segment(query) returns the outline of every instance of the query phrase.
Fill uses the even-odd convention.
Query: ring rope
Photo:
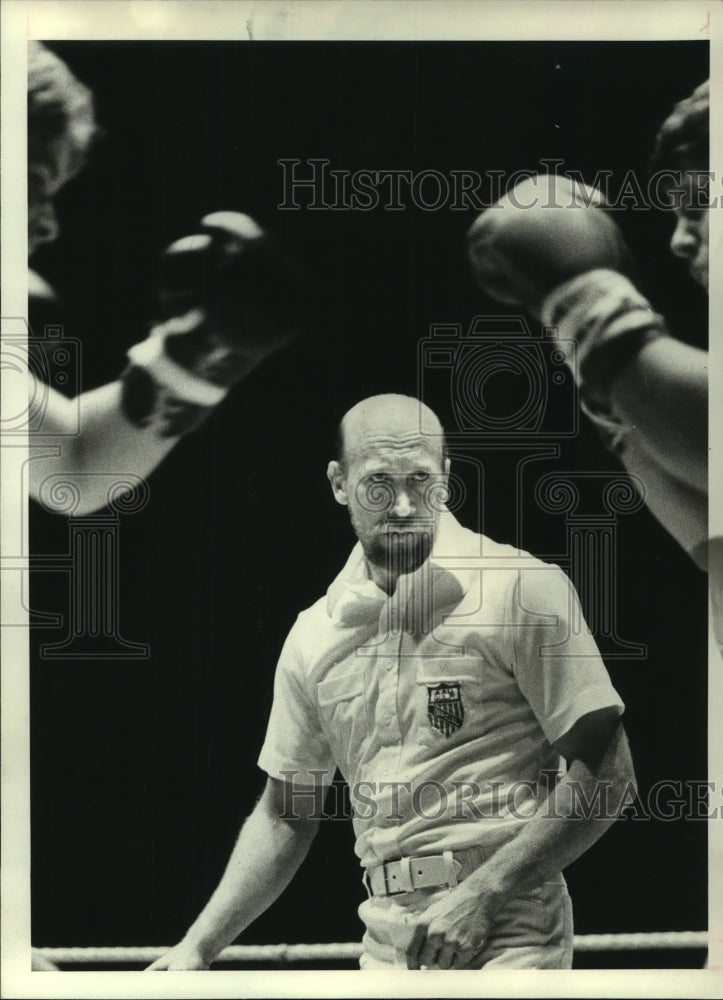
[[[223,949],[215,962],[271,962],[279,964],[308,961],[334,961],[357,960],[363,949],[359,942],[344,943],[245,945],[233,945]],[[574,935],[574,947],[577,952],[621,951],[706,948],[708,936],[706,931],[670,931],[660,932]],[[169,951],[170,947],[149,946],[145,947],[50,947],[37,949],[43,956],[56,963],[77,965],[109,963],[145,964],[153,962]]]

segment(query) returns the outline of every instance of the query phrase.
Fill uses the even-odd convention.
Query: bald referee
[[[338,767],[349,785],[357,852],[369,897],[358,910],[366,927],[361,965],[364,969],[569,968],[572,962],[573,914],[562,871],[611,827],[635,778],[620,715],[624,710],[588,630],[571,627],[580,612],[575,591],[560,569],[465,529],[444,506],[450,465],[439,420],[421,401],[393,394],[364,399],[345,415],[327,474],[334,501],[347,508],[357,543],[325,595],[298,616],[278,660],[270,719],[258,764],[268,777],[262,797],[243,827],[218,888],[181,942],[151,966],[152,970],[203,969],[282,893],[306,855],[319,826],[323,795]],[[565,655],[554,655],[564,638]]]

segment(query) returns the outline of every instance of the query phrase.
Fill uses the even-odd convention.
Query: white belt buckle
[[[399,861],[399,876],[397,888],[397,892],[411,892],[415,888],[411,871],[411,859],[408,857],[402,857]]]
[[[458,883],[457,873],[462,867],[459,863],[454,860],[453,851],[444,851],[442,856],[445,870],[446,884],[448,888],[454,888]]]

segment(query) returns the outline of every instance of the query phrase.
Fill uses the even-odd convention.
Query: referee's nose
[[[395,491],[394,502],[391,509],[391,514],[393,517],[404,518],[411,516],[415,513],[416,508],[407,489],[402,488]]]

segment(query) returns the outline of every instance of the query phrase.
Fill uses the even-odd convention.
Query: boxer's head
[[[688,262],[688,269],[694,280],[707,289],[708,285],[708,256],[709,252],[708,229],[709,179],[706,173],[709,167],[709,82],[705,81],[689,97],[677,104],[662,126],[657,136],[651,164],[653,170],[662,172],[660,176],[667,180],[663,189],[667,200],[678,220],[670,243],[672,253]]]
[[[449,468],[442,427],[434,413],[418,399],[400,395],[386,394],[362,400],[345,415],[339,427],[337,460],[330,462],[327,473],[336,501],[348,507],[352,525],[371,567],[395,576],[415,571],[430,554],[446,493]]]
[[[40,245],[56,238],[58,230],[53,201],[60,188],[80,170],[96,131],[92,93],[75,78],[63,61],[37,41],[28,45],[28,238],[30,255]]]

